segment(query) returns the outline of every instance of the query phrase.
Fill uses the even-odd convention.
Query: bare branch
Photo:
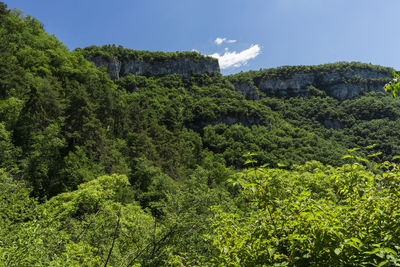
[[[112,244],[109,251],[106,262],[105,263],[104,267],[106,267],[111,256],[111,254],[115,244],[115,240],[117,239],[118,230],[120,225],[121,212],[121,208],[120,206],[120,210],[118,214],[118,220],[115,228],[114,235],[113,239]]]

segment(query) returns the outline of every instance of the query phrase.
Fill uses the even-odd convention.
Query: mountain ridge
[[[236,91],[241,92],[248,100],[256,100],[260,98],[260,94],[273,97],[287,97],[325,95],[341,100],[352,98],[371,91],[376,92],[382,91],[385,84],[391,80],[393,68],[357,62],[338,62],[328,64],[301,66],[286,66],[256,71],[245,72],[226,76],[233,85]],[[105,67],[107,72],[111,79],[118,80],[128,74],[143,76],[160,76],[178,74],[187,79],[195,75],[207,74],[212,75],[221,75],[217,59],[194,52],[160,52],[140,51],[113,45],[100,46],[92,46],[77,50],[89,61],[94,63],[98,67]]]
[[[141,51],[123,48],[123,46],[107,45],[102,47],[93,46],[81,49],[76,49],[88,60],[92,62],[98,67],[105,67],[111,79],[116,80],[128,74],[147,76],[163,76],[177,73],[181,75],[185,78],[195,75],[207,74],[212,75],[220,74],[220,70],[218,60],[208,56],[204,56],[196,52],[159,52]]]
[[[272,97],[289,97],[298,96],[325,95],[333,97],[339,100],[343,100],[355,97],[367,92],[383,92],[384,85],[391,80],[393,69],[392,68],[375,65],[356,62],[340,62],[336,63],[307,66],[287,66],[257,71],[252,71],[227,76],[228,78],[235,86],[236,90],[241,92],[249,99],[258,99],[260,93]]]

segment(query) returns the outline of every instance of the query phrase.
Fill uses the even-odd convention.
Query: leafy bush
[[[294,171],[259,168],[239,173],[233,183],[242,189],[242,198],[249,204],[243,212],[227,212],[215,206],[217,213],[213,220],[213,234],[209,236],[220,252],[219,256],[213,259],[213,264],[238,266],[263,265],[285,266],[289,265],[302,266],[335,266],[398,265],[400,260],[399,219],[399,202],[400,192],[397,185],[400,178],[399,165],[386,162],[380,166],[382,173],[377,175],[358,163],[344,165],[336,169],[313,163],[308,163]]]

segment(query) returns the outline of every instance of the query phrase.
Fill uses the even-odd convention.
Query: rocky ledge
[[[86,59],[92,62],[98,67],[105,67],[109,75],[112,79],[117,80],[121,77],[129,74],[149,76],[161,76],[173,74],[179,74],[186,78],[192,76],[206,73],[210,75],[219,74],[220,70],[217,59],[210,57],[201,55],[196,52],[169,52],[171,53],[159,52],[139,51],[113,46],[107,46],[99,47],[93,46],[83,49],[79,49],[83,54]]]
[[[288,97],[318,95],[327,95],[338,99],[343,100],[355,97],[367,92],[374,91],[378,92],[383,90],[384,85],[392,78],[392,73],[393,69],[369,64],[355,63],[338,63],[313,66],[290,66],[251,72],[237,74],[228,77],[234,86],[236,90],[241,92],[249,99],[258,99],[257,91],[264,93],[266,96],[277,97]]]

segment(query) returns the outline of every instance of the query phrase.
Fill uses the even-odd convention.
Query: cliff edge
[[[365,92],[376,91],[382,91],[385,84],[391,80],[393,69],[370,64],[366,64],[355,62],[348,63],[344,62],[312,66],[288,66],[257,71],[253,71],[227,76],[235,87],[236,90],[241,92],[250,99],[257,99],[259,92],[271,97],[288,97],[318,95],[327,95],[340,100],[344,100],[358,96]]]
[[[84,56],[88,60],[92,62],[98,67],[105,67],[111,79],[116,80],[123,76],[129,74],[149,76],[160,76],[172,74],[179,74],[186,78],[192,76],[206,73],[212,75],[220,73],[218,60],[214,58],[202,55],[196,52],[155,52],[126,49],[120,46],[111,46],[107,45],[102,47],[93,46],[82,49],[78,49]]]

